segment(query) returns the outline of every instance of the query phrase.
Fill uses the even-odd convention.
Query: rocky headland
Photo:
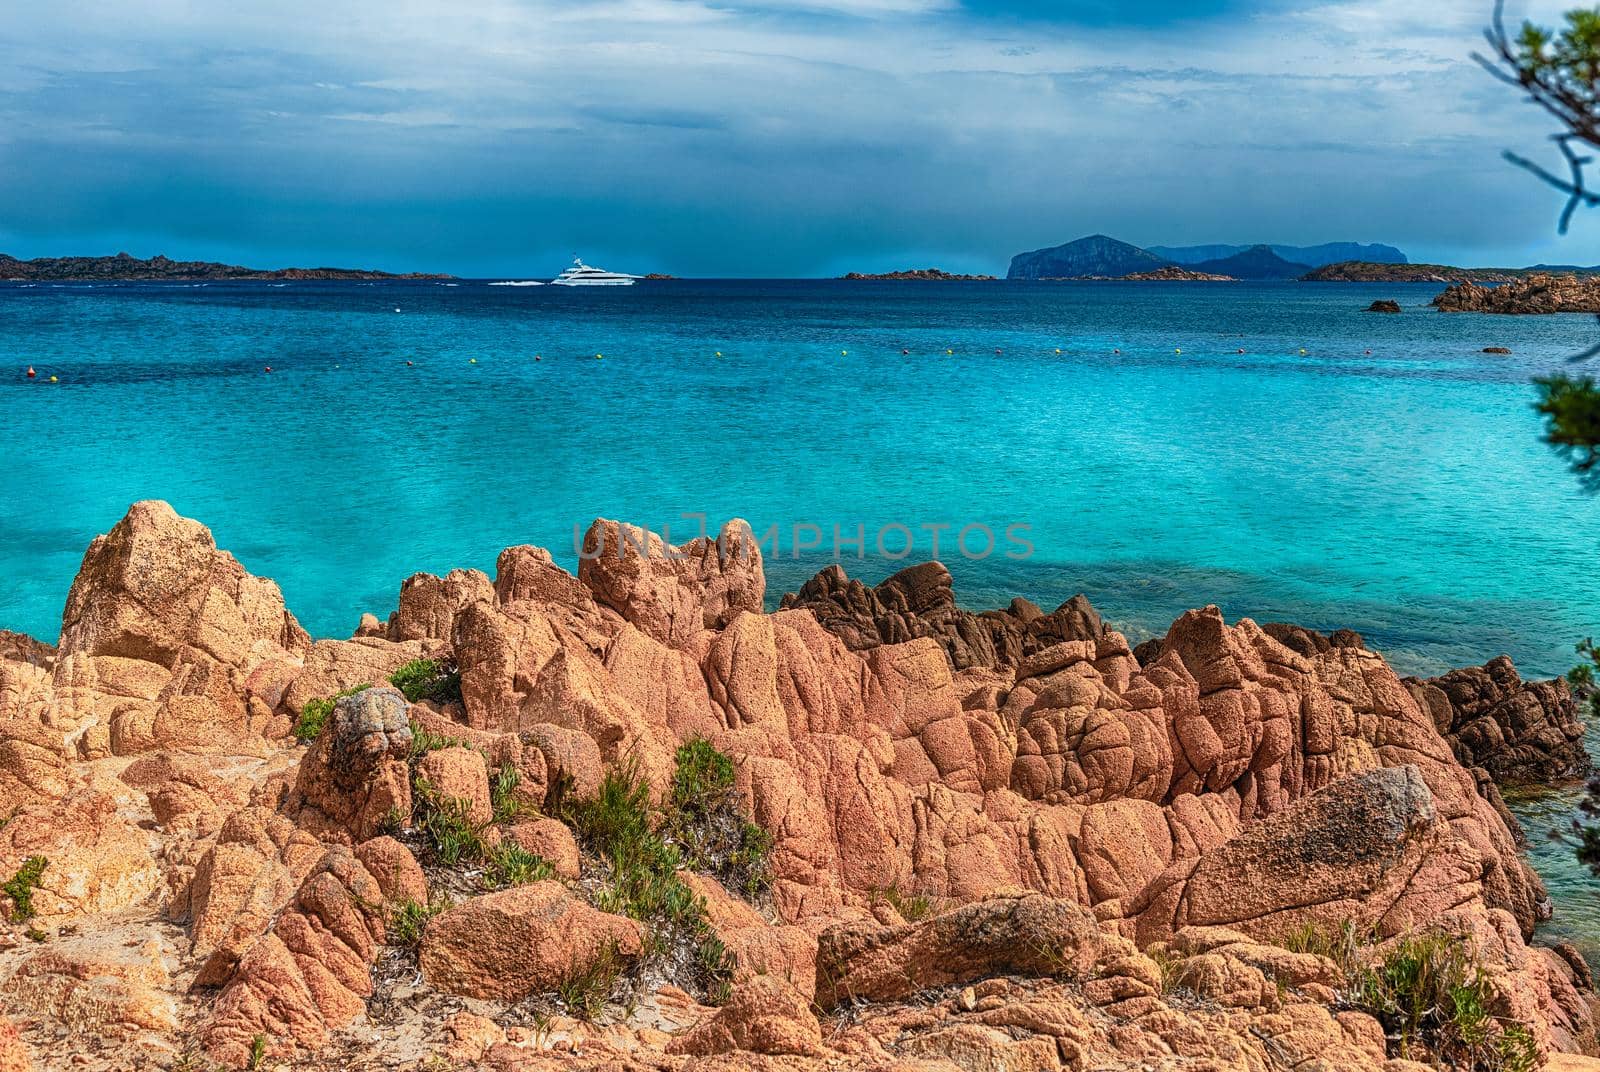
[[[832,566],[766,614],[764,563],[742,522],[678,548],[620,522],[595,521],[576,576],[531,545],[504,550],[493,577],[469,569],[409,578],[388,621],[366,615],[350,639],[310,639],[272,582],[252,575],[198,523],[147,501],[92,543],[68,595],[58,643],[0,635],[0,1010],[0,1069],[555,1069],[965,1072],[1062,1069],[1241,1070],[1599,1069],[1589,971],[1573,950],[1530,941],[1550,905],[1497,801],[1496,780],[1581,771],[1571,700],[1559,683],[1523,682],[1504,659],[1427,681],[1401,679],[1354,634],[1226,620],[1215,606],[1189,612],[1135,650],[1080,596],[1049,613],[1023,599],[985,614],[958,609],[945,567],[927,562],[869,588]]]
[[[243,280],[295,281],[300,280],[450,279],[447,275],[416,273],[397,274],[368,270],[325,268],[293,268],[263,270],[203,261],[175,261],[161,255],[142,260],[123,252],[114,256],[45,258],[21,260],[0,253],[0,280],[34,282],[214,281]]]
[[[1600,313],[1600,277],[1584,277],[1540,273],[1492,287],[1466,282],[1452,286],[1435,298],[1431,303],[1441,311],[1513,314]]]
[[[991,281],[995,279],[993,275],[951,273],[935,268],[901,270],[884,273],[870,273],[850,272],[843,276],[844,280],[861,281],[880,281],[884,280],[901,281]]]

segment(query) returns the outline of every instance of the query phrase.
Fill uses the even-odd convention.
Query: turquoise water
[[[969,606],[996,606],[1021,593],[1049,607],[1080,590],[1135,639],[1160,630],[1185,607],[1217,601],[1228,615],[1358,629],[1404,672],[1435,672],[1509,652],[1527,673],[1563,672],[1575,639],[1600,630],[1600,582],[1594,536],[1599,509],[1540,441],[1528,380],[1594,340],[1592,318],[1445,316],[1424,308],[1436,286],[673,282],[594,291],[421,283],[0,288],[0,625],[52,638],[85,545],[141,497],[162,497],[205,524],[253,571],[278,579],[293,610],[316,635],[349,635],[363,610],[386,615],[405,575],[469,565],[489,569],[502,546],[532,541],[573,566],[572,529],[601,514],[690,533],[686,510],[783,530],[783,557],[769,560],[772,600],[823,564],[815,554],[790,558],[792,525],[854,528],[905,524],[928,550],[926,524],[1029,525],[1030,559],[945,557]],[[850,560],[850,571],[876,580],[904,563]],[[1408,306],[1400,317],[1361,312],[1380,296]],[[29,363],[58,384],[24,380]],[[1487,345],[1511,346],[1510,358],[1480,354]]]

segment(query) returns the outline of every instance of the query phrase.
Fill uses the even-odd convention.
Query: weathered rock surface
[[[1076,596],[1048,615],[1027,600],[1016,598],[1008,608],[976,614],[956,608],[951,575],[940,562],[929,562],[903,569],[872,588],[849,578],[838,563],[825,568],[794,593],[784,595],[783,609],[809,609],[827,630],[840,637],[851,651],[863,651],[886,644],[898,644],[922,637],[933,637],[944,647],[954,668],[1017,666],[1027,657],[1063,641],[1095,639],[1105,632],[1104,623],[1082,595]]]
[[[1577,705],[1565,680],[1523,682],[1509,658],[1501,655],[1480,667],[1462,668],[1429,680],[1406,678],[1406,685],[1421,706],[1429,712],[1464,766],[1485,769],[1498,785],[1547,784],[1583,777],[1593,768],[1584,743],[1584,726],[1578,717]]]
[[[705,1021],[673,1040],[667,1052],[701,1056],[739,1052],[775,1055],[819,1055],[823,1052],[820,1028],[807,998],[787,983],[771,977],[756,976],[736,987],[726,1005]]]

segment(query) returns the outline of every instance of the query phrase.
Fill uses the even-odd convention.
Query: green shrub
[[[664,829],[667,836],[680,847],[688,867],[715,875],[725,885],[754,898],[770,886],[771,835],[746,817],[734,787],[735,768],[732,760],[702,737],[693,737],[676,751],[674,777]]]
[[[267,1040],[264,1035],[257,1034],[252,1039],[249,1051],[247,1069],[251,1072],[256,1072],[261,1069],[266,1055]]]
[[[453,662],[448,660],[418,659],[407,663],[394,672],[389,678],[390,684],[399,689],[410,702],[430,701],[440,703],[460,702],[462,698],[460,675]]]
[[[419,945],[429,920],[450,906],[443,900],[436,900],[427,904],[408,898],[391,908],[387,922],[387,936],[389,944],[413,950]]]
[[[297,740],[304,744],[309,744],[317,738],[331,715],[338,700],[362,692],[372,686],[368,684],[363,684],[338,692],[329,698],[309,700],[305,703],[291,731]]]
[[[553,878],[556,873],[547,861],[538,855],[528,851],[516,842],[508,838],[489,853],[482,881],[488,889],[499,889],[528,884]]]
[[[1443,932],[1420,932],[1399,937],[1378,955],[1351,970],[1346,997],[1353,1006],[1378,1018],[1391,1042],[1391,1056],[1417,1060],[1437,1059],[1454,1068],[1479,1072],[1529,1072],[1538,1067],[1537,1051],[1525,1026],[1501,1023],[1490,1011],[1497,994],[1464,939]]]
[[[521,773],[511,762],[502,762],[490,780],[491,800],[495,823],[505,823],[514,820],[524,809],[523,803],[515,794],[521,782]]]
[[[21,922],[34,916],[33,893],[41,883],[42,876],[48,865],[47,858],[40,856],[29,856],[9,881],[0,885],[0,892],[4,892],[12,902],[11,919]]]

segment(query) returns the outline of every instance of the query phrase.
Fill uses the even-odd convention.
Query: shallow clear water
[[[945,555],[965,604],[983,608],[1022,594],[1050,607],[1080,590],[1137,641],[1191,606],[1216,601],[1228,616],[1358,629],[1403,672],[1435,672],[1509,652],[1526,673],[1559,674],[1600,617],[1600,572],[1593,568],[1599,501],[1587,497],[1539,439],[1529,380],[1595,340],[1592,317],[1502,318],[1429,311],[1430,285],[678,282],[589,290],[411,283],[0,288],[0,625],[51,638],[85,545],[139,498],[160,497],[206,524],[252,571],[278,579],[295,614],[317,635],[348,635],[364,610],[386,615],[405,575],[492,563],[504,545],[537,542],[573,566],[573,530],[604,514],[688,534],[687,510],[781,528],[783,557],[768,560],[772,601],[824,564],[815,553],[791,559],[793,525],[869,533],[898,522],[918,535],[915,561],[929,552],[928,524],[1028,525],[1029,560]],[[905,562],[846,560],[848,570],[875,581]],[[1554,877],[1564,901],[1593,896],[1581,876]],[[1380,296],[1400,299],[1402,316],[1363,313]]]

